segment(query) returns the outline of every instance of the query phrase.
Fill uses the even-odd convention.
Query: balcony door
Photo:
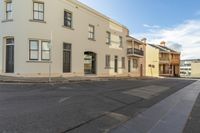
[[[7,38],[6,41],[6,73],[14,73],[14,38]]]

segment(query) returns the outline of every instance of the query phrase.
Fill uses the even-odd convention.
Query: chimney
[[[164,46],[165,47],[166,46],[166,42],[165,41],[161,41],[160,44],[160,46]]]
[[[146,38],[142,38],[141,41],[146,44],[147,40]]]

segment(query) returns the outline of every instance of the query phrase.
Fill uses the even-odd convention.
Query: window
[[[30,40],[29,43],[29,60],[45,61],[50,60],[50,50],[49,43],[48,41],[36,40]]]
[[[137,59],[133,59],[133,68],[136,69],[138,68],[138,60]]]
[[[38,60],[39,58],[39,41],[37,40],[30,40],[29,43],[29,60]]]
[[[119,36],[119,41],[120,39],[119,43],[120,41],[120,47],[124,46],[123,45],[123,40],[122,36]]]
[[[14,45],[14,38],[6,38],[6,44],[9,45]]]
[[[12,19],[12,2],[6,2],[6,20],[8,20]]]
[[[49,42],[45,41],[42,41],[41,46],[42,46],[41,49],[41,59],[44,60],[50,60],[50,53]]]
[[[111,44],[111,33],[107,31],[106,34],[107,34],[106,39],[106,44]]]
[[[89,30],[88,39],[95,40],[95,27],[93,25],[89,25]]]
[[[72,28],[72,13],[68,11],[64,11],[64,26],[69,27],[67,28]]]
[[[105,61],[106,65],[106,68],[109,68],[110,66],[110,55],[106,55],[106,63]]]
[[[34,6],[33,9],[33,19],[35,20],[44,21],[44,3],[36,2],[34,2],[33,5]]]
[[[125,57],[122,57],[122,68],[125,68]]]

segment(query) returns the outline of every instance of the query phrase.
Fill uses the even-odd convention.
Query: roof
[[[145,43],[129,35],[126,37],[131,40],[129,41],[135,40],[133,41],[137,42],[141,44],[143,44]]]
[[[126,29],[129,29],[127,27],[116,21],[101,13],[90,7],[86,5],[81,2],[80,2],[77,0],[65,0],[80,7],[90,12],[94,13],[94,14],[103,18],[107,20],[108,21],[112,22]]]
[[[180,52],[178,52],[172,49],[165,46],[158,45],[152,44],[147,44],[155,48],[159,49],[160,52],[167,53],[175,53],[180,54]]]

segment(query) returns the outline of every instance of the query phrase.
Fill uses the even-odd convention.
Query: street
[[[105,133],[134,117],[143,112],[155,104],[174,93],[191,84],[196,81],[192,80],[168,79],[157,79],[139,80],[132,79],[128,80],[120,80],[98,81],[66,83],[52,84],[33,84],[29,83],[25,84],[13,84],[0,83],[0,133]]]

